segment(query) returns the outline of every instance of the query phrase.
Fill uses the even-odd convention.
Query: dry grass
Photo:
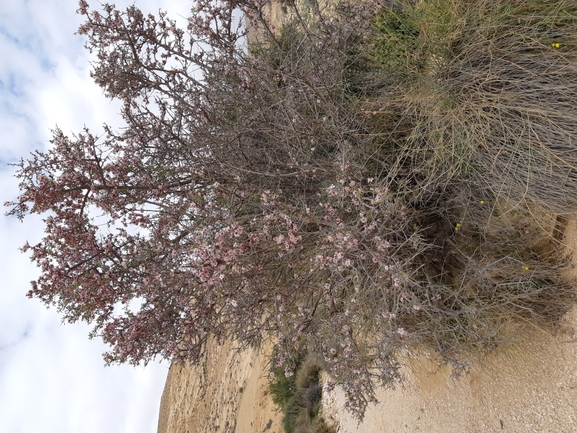
[[[323,390],[320,381],[321,364],[314,356],[310,355],[303,359],[299,355],[293,359],[296,372],[291,371],[289,375],[281,368],[273,368],[274,376],[270,384],[270,388],[273,400],[279,406],[283,413],[283,426],[286,433],[327,433],[336,432],[336,428],[327,424],[322,417],[320,404]]]
[[[422,194],[429,194],[440,185],[445,186],[466,176],[477,176],[477,181],[494,195],[518,202],[525,200],[537,203],[555,214],[569,214],[577,211],[577,200],[574,193],[577,185],[577,155],[574,142],[577,137],[577,115],[574,108],[577,102],[577,59],[576,55],[577,3],[569,1],[495,1],[431,0],[416,3],[403,2],[400,8],[386,9],[377,16],[376,27],[381,38],[376,45],[375,58],[397,78],[394,86],[384,86],[383,112],[388,111],[387,104],[404,108],[405,121],[411,124],[410,132],[402,146],[418,182],[417,186]]]

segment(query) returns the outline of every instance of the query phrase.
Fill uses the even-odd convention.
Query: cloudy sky
[[[89,327],[83,324],[62,325],[56,311],[48,310],[37,301],[26,298],[29,283],[37,274],[37,270],[18,249],[27,240],[35,243],[42,235],[42,220],[30,218],[21,223],[12,218],[0,217],[0,430],[4,433],[133,433],[156,432],[159,403],[169,364],[151,364],[145,368],[121,367],[104,367],[101,355],[105,348],[100,340],[88,340]],[[103,122],[119,126],[118,108],[114,103],[105,99],[89,77],[89,58],[83,47],[83,39],[73,34],[82,20],[75,14],[77,0],[0,0],[0,204],[17,196],[17,183],[12,176],[14,169],[8,165],[36,149],[46,149],[51,129],[57,125],[66,133],[79,131],[85,124],[97,133]],[[190,4],[187,0],[116,0],[118,6],[134,3],[146,11],[168,10],[170,16],[178,19],[187,15]],[[93,0],[88,0],[93,8],[99,4]]]

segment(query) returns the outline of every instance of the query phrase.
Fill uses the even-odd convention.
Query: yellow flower
[[[559,42],[555,42],[551,44],[552,47],[557,49],[560,48],[561,44]]]
[[[523,268],[526,272],[527,271],[531,268],[530,267],[525,265],[524,267],[523,265]]]
[[[461,227],[461,223],[457,223],[455,226],[455,231],[459,231],[460,227]]]
[[[482,205],[485,204],[485,200],[481,200],[478,202]]]

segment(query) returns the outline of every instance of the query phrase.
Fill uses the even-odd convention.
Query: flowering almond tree
[[[79,30],[94,57],[93,78],[109,98],[120,100],[125,127],[115,130],[106,125],[98,135],[86,129],[72,136],[55,129],[48,152],[37,151],[17,165],[20,193],[7,214],[21,218],[31,213],[44,215],[45,237],[37,244],[23,246],[42,271],[28,295],[58,309],[68,323],[80,320],[93,324],[92,336],[101,336],[111,349],[105,354],[106,363],[146,363],[155,358],[198,361],[208,337],[231,338],[248,346],[270,337],[277,346],[274,362],[290,376],[290,354],[305,348],[315,354],[348,394],[347,407],[360,417],[374,396],[374,384],[393,384],[399,379],[397,349],[413,344],[434,350],[460,368],[456,354],[490,347],[506,338],[513,320],[553,326],[574,301],[574,293],[559,272],[564,262],[526,239],[528,218],[510,222],[493,218],[496,200],[481,166],[459,177],[457,169],[451,179],[424,171],[437,153],[420,129],[430,125],[401,110],[405,82],[378,69],[366,54],[374,33],[370,18],[382,7],[359,1],[324,15],[314,1],[299,8],[293,1],[285,3],[287,22],[279,31],[266,18],[267,0],[196,0],[185,31],[163,14],[147,15],[134,6],[121,11],[106,3],[97,11],[81,0],[78,11],[86,20]],[[427,85],[459,77],[463,67],[450,74],[424,75]],[[248,51],[245,21],[259,30]],[[474,126],[461,119],[467,135],[475,136]],[[433,121],[431,135],[439,137]]]
[[[246,30],[238,10],[265,30],[271,28],[262,15],[263,3],[198,0],[185,32],[163,14],[147,16],[133,5],[123,12],[108,4],[94,11],[82,0],[78,11],[86,20],[79,30],[95,60],[92,76],[110,98],[121,100],[125,127],[116,131],[106,125],[98,136],[87,129],[70,136],[56,129],[48,152],[37,152],[17,165],[21,192],[8,214],[22,218],[28,213],[44,214],[45,236],[38,244],[23,246],[42,271],[28,295],[57,308],[68,322],[81,320],[94,324],[93,336],[101,336],[111,349],[105,355],[106,363],[145,363],[157,356],[175,360],[198,360],[208,336],[232,337],[247,344],[271,335],[278,343],[280,364],[295,346],[321,340],[314,349],[329,362],[334,375],[349,386],[352,409],[362,410],[372,395],[371,374],[390,379],[397,373],[391,351],[407,335],[395,322],[402,308],[414,313],[419,301],[411,294],[407,260],[424,248],[405,205],[394,198],[382,175],[386,168],[373,156],[376,146],[363,117],[350,108],[354,103],[347,77],[348,47],[359,34],[358,24],[326,18],[307,24],[297,19],[284,36],[271,32],[247,54]],[[377,343],[369,343],[362,335],[378,334]]]

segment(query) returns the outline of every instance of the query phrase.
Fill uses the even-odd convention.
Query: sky
[[[0,433],[156,433],[160,400],[169,364],[156,362],[144,367],[118,366],[104,367],[102,353],[107,349],[100,340],[87,338],[91,327],[85,324],[63,325],[57,311],[45,307],[38,300],[25,297],[31,282],[39,273],[27,256],[17,250],[27,241],[34,243],[41,239],[43,230],[41,217],[29,217],[22,223],[15,219],[0,216]],[[57,126],[68,134],[80,131],[85,124],[95,133],[101,132],[101,124],[121,125],[118,105],[106,99],[90,77],[90,59],[82,37],[74,34],[82,20],[75,12],[77,8],[77,0],[0,0],[0,204],[14,199],[19,192],[13,169],[10,165],[36,149],[47,149],[52,130]],[[168,11],[169,16],[183,23],[191,4],[188,0],[116,0],[118,7],[134,3],[146,12],[158,12],[159,8]],[[90,7],[97,8],[98,2],[89,0]]]

